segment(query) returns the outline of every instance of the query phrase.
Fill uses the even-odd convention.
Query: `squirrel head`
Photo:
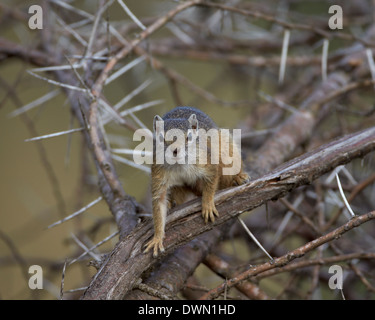
[[[157,115],[154,118],[153,124],[154,134],[154,152],[164,152],[165,162],[169,164],[173,164],[177,163],[182,164],[188,163],[188,158],[191,156],[195,158],[195,144],[197,136],[198,136],[199,124],[196,114],[191,114],[188,119],[176,118],[168,119],[164,119]]]

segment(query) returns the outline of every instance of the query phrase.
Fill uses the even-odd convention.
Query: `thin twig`
[[[286,64],[287,59],[289,42],[290,36],[290,31],[289,29],[285,29],[284,32],[284,37],[283,41],[281,57],[279,73],[279,84],[283,84],[285,76]]]
[[[63,267],[61,279],[60,294],[60,300],[63,300],[64,287],[65,275],[66,268],[67,264],[67,260],[65,259],[64,265]]]
[[[64,131],[48,134],[41,136],[30,138],[23,140],[26,142],[34,141],[46,139],[68,134],[76,132],[80,132],[86,129],[84,128],[74,128],[76,129],[72,129]]]
[[[324,83],[327,79],[327,71],[328,53],[329,41],[328,39],[324,39],[323,41],[322,58],[322,64],[321,62],[322,70],[322,80]]]
[[[86,211],[93,206],[102,200],[104,198],[101,196],[99,197],[90,203],[86,206],[77,211],[70,215],[48,226],[47,229],[49,229],[53,227],[63,223],[73,218]]]
[[[122,0],[117,0],[117,1],[121,6],[130,18],[143,30],[147,29],[146,28],[143,24],[132,12],[126,5]]]
[[[348,210],[352,217],[356,216],[355,215],[348,202],[345,195],[343,190],[341,184],[338,174],[339,173],[336,173],[336,177],[338,185],[340,192],[340,193],[345,204]]]
[[[251,232],[242,219],[238,217],[237,219],[238,219],[242,226],[245,230],[247,233],[255,243],[267,256],[271,261],[273,260],[272,256],[267,252],[261,244]]]

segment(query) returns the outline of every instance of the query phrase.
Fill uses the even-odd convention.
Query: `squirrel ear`
[[[190,124],[190,128],[194,130],[194,133],[197,129],[198,131],[198,121],[196,115],[197,114],[192,114],[189,118],[188,120]]]
[[[153,120],[153,129],[155,133],[157,128],[156,123],[158,121],[163,121],[163,120],[159,115],[155,115],[154,119]]]

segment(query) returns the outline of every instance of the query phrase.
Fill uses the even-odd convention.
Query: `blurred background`
[[[77,252],[77,246],[71,239],[71,234],[82,228],[100,228],[93,240],[100,240],[117,229],[106,204],[102,202],[88,210],[82,220],[80,217],[48,230],[49,225],[76,211],[99,197],[95,176],[90,176],[91,160],[82,148],[82,138],[79,133],[43,140],[39,143],[24,141],[31,137],[67,130],[72,127],[77,127],[77,122],[72,117],[66,97],[61,93],[23,115],[11,116],[13,111],[30,103],[56,89],[56,87],[27,73],[34,66],[18,59],[7,59],[0,64],[1,88],[0,94],[1,166],[0,174],[1,200],[0,228],[1,232],[0,251],[0,299],[26,299],[31,298],[51,299],[59,297],[62,270],[65,258]],[[143,62],[131,70],[131,76],[122,78],[106,90],[106,96],[113,101],[118,101],[138,87],[147,79],[152,79],[150,85],[130,101],[129,106],[134,106],[153,100],[162,100],[162,104],[138,113],[139,119],[151,129],[153,117],[157,112],[161,115],[175,106],[167,80]],[[229,76],[224,72],[229,68],[205,63],[176,59],[168,62],[175,68],[200,86],[205,87],[213,83],[221,83],[219,90],[226,99],[235,99],[238,91],[248,98],[253,94],[246,85],[236,81],[236,85],[228,86],[227,79],[218,79]],[[28,48],[36,48],[39,42],[40,31],[28,29],[29,9],[30,1],[2,1],[0,37],[23,44]],[[118,162],[118,172],[126,192],[142,203],[148,190],[149,174]],[[196,105],[210,114],[218,124],[232,128],[245,113],[238,110],[227,110],[223,108],[216,114],[210,112],[210,104],[192,96],[189,92],[180,92],[189,105]],[[157,18],[177,4],[172,1],[134,1],[125,2],[138,17]],[[93,267],[71,267],[64,286],[74,289],[83,278],[87,281],[96,273]],[[44,267],[44,290],[29,290],[28,279],[32,274],[25,273],[25,268],[35,263]],[[133,23],[116,2],[108,11],[109,21],[120,25]],[[131,142],[132,135],[127,129],[116,127],[109,129],[115,141],[125,145]],[[94,15],[98,7],[98,1],[63,1]],[[116,243],[117,237],[103,246],[102,251],[108,250]],[[14,88],[18,94],[15,99],[9,92],[9,88]],[[54,17],[59,14],[54,11],[44,15]],[[165,30],[159,34],[171,35],[171,31]],[[133,55],[126,63],[137,58]],[[63,17],[70,15],[68,10]]]
[[[14,54],[1,50],[0,58],[0,299],[59,299],[64,260],[79,256],[83,250],[77,242],[93,245],[117,231],[117,227],[105,202],[101,201],[76,218],[51,228],[47,227],[86,206],[100,196],[94,166],[80,132],[34,141],[24,141],[31,138],[80,127],[70,110],[69,100],[60,87],[32,75],[28,71],[53,80],[51,73],[36,71],[45,61],[37,65],[11,46]],[[297,107],[321,79],[321,55],[324,38],[315,33],[301,30],[292,31],[284,82],[280,84],[280,60],[285,29],[273,21],[257,19],[209,8],[191,8],[181,14],[143,43],[142,47],[168,68],[177,72],[195,86],[176,84],[163,73],[142,61],[105,88],[104,92],[109,104],[114,105],[138,88],[142,89],[124,105],[123,110],[154,101],[155,105],[137,112],[135,123],[142,123],[150,129],[155,114],[163,114],[178,104],[196,106],[208,113],[221,128],[242,128],[244,133],[256,133],[248,144],[249,149],[258,147],[269,132],[288,115],[288,111],[275,105],[271,97],[276,96],[287,104]],[[74,49],[89,43],[92,27],[85,14],[95,16],[101,1],[39,1],[49,9],[44,15],[46,25],[43,35],[41,30],[30,30],[28,22],[30,1],[1,0],[0,8],[0,47],[5,44],[19,45],[26,50],[42,52],[41,37],[52,37],[50,47],[65,48],[66,57],[75,62],[79,60],[74,56],[85,52]],[[254,12],[260,12],[279,19],[315,26],[327,30],[328,8],[335,3],[344,7],[344,32],[361,36],[374,21],[374,1],[286,1],[217,1]],[[341,110],[351,107],[341,101],[323,122],[316,136],[305,149],[309,150],[322,141],[375,123],[371,113],[360,118],[354,113],[366,113],[374,103],[372,90],[368,89],[350,97],[353,113],[342,116]],[[117,160],[116,167],[126,193],[149,207],[149,173]],[[126,0],[126,4],[133,14],[147,26],[177,5],[177,1],[155,0]],[[69,292],[69,290],[86,286],[96,271],[86,257],[82,263],[75,263],[68,267],[64,282],[65,298],[78,298],[83,291]],[[103,20],[113,26],[129,39],[135,39],[141,31],[116,0],[103,15]],[[114,122],[104,127],[113,148],[134,148],[131,131]],[[329,43],[329,64],[335,63],[340,57],[340,52],[354,46],[356,40],[348,41],[334,36]],[[35,264],[43,268],[43,290],[30,290],[28,267]],[[99,28],[100,38],[94,40],[94,52],[119,43],[114,36],[105,37],[106,29],[104,24]],[[266,280],[262,288],[275,297],[283,290],[285,277],[274,281]],[[202,266],[198,270],[208,287],[221,282],[220,278]],[[358,181],[374,172],[373,159],[366,158],[365,167],[353,174]],[[100,253],[108,253],[119,239],[115,236],[100,247]],[[246,250],[247,242],[239,241],[236,245],[244,260],[251,255]],[[121,62],[121,67],[136,60],[138,56],[133,53]],[[374,187],[367,192],[369,208],[374,204]],[[93,66],[94,74],[105,65],[99,60]],[[374,297],[374,292],[367,288],[370,293],[362,294],[360,298]],[[25,112],[14,112],[20,108],[29,109]],[[204,93],[193,89],[203,87]],[[352,166],[361,167],[360,160]],[[119,155],[130,160],[130,156]]]

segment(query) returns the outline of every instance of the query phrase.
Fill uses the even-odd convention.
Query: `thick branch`
[[[313,180],[330,171],[337,166],[347,163],[358,157],[362,157],[375,149],[375,126],[363,131],[347,136],[325,145],[314,151],[306,154],[287,163],[260,178],[245,185],[221,191],[215,197],[215,202],[218,210],[221,214],[214,223],[206,224],[202,221],[200,213],[200,199],[189,202],[175,209],[168,218],[164,245],[166,254],[170,253],[178,247],[205,232],[224,223],[230,219],[239,215],[243,212],[251,210],[269,201],[282,197],[293,189],[305,184],[310,184]],[[92,281],[82,299],[120,299],[133,288],[141,274],[157,262],[150,254],[143,254],[143,246],[152,235],[152,221],[140,225],[127,237],[118,243],[108,259],[104,263]]]
[[[311,136],[313,129],[316,124],[316,117],[313,115],[318,111],[314,107],[314,112],[310,113],[306,110],[302,112],[296,112],[277,128],[276,132],[264,143],[261,149],[256,151],[256,157],[253,156],[254,153],[249,154],[245,162],[246,167],[248,172],[250,172],[252,177],[258,177],[263,173],[268,172],[291,157],[292,153]],[[205,233],[195,239],[205,238],[201,241],[200,240],[191,245],[186,245],[180,248],[172,255],[163,260],[162,268],[163,272],[153,272],[151,277],[147,278],[146,283],[152,287],[159,287],[159,283],[164,283],[164,292],[168,288],[173,289],[174,294],[179,291],[178,284],[184,283],[188,276],[192,273],[202,260],[197,258],[202,256],[200,252],[207,253],[227,232],[228,228],[227,224],[232,225],[233,221],[228,221],[228,223],[215,229],[217,232],[208,237]],[[334,73],[329,78],[326,84],[319,85],[303,104],[304,109],[317,105],[329,92],[335,92],[340,89],[342,85],[346,84],[347,79],[346,75]],[[172,264],[179,266],[179,279],[172,275],[168,268],[163,266]],[[138,291],[135,296],[140,297],[147,298]],[[129,299],[134,298],[134,295],[130,294],[124,298]],[[201,242],[206,245],[200,246]]]

